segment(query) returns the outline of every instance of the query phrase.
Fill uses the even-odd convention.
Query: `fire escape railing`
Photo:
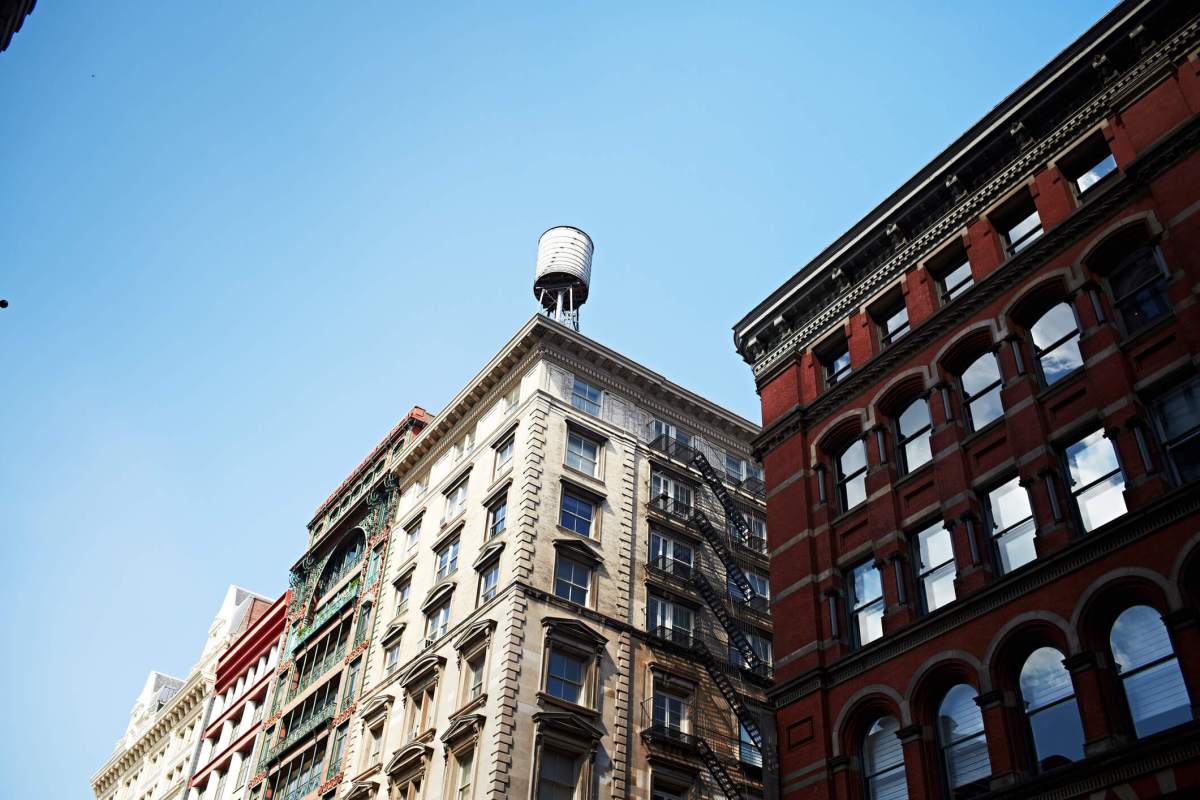
[[[662,706],[657,708],[653,698],[642,702],[641,713],[640,734],[649,743],[670,748],[677,748],[698,755],[725,796],[731,798],[748,798],[747,783],[728,768],[732,759],[743,765],[761,769],[762,765],[761,748],[723,734],[706,724],[702,715],[697,714],[694,704],[687,703],[681,716],[670,716]]]

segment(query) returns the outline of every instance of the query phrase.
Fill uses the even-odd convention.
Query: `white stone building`
[[[762,691],[770,674],[770,624],[760,475],[749,454],[758,427],[557,322],[535,316],[420,433],[379,447],[310,522],[310,548],[293,572],[294,618],[277,693],[291,698],[277,715],[256,792],[276,800],[309,798],[642,798],[759,797],[773,788],[774,725]]]
[[[131,711],[129,722],[110,759],[90,780],[96,800],[172,800],[185,797],[185,790],[196,764],[202,731],[212,699],[210,695],[213,684],[217,659],[229,645],[256,601],[270,603],[267,599],[236,586],[229,586],[211,625],[199,659],[185,678],[177,678],[158,672],[151,672]]]

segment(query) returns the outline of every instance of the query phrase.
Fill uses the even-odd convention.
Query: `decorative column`
[[[1064,658],[1063,664],[1070,673],[1083,728],[1085,756],[1101,754],[1125,742],[1125,737],[1119,733],[1120,727],[1116,713],[1121,701],[1117,694],[1119,688],[1116,684],[1117,679],[1104,657],[1094,652],[1088,651]]]

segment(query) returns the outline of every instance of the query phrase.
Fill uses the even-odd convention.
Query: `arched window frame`
[[[863,788],[863,796],[868,800],[907,800],[907,776],[902,745],[899,740],[898,733],[900,726],[896,717],[890,714],[885,714],[875,718],[865,729],[860,742]],[[871,739],[872,735],[891,736],[896,738],[896,761],[880,766],[874,762]],[[894,781],[898,778],[898,782],[881,793],[879,784],[889,779]]]
[[[1021,662],[1017,677],[1018,695],[1022,703],[1022,714],[1029,743],[1032,764],[1040,772],[1054,767],[1047,767],[1039,745],[1037,718],[1047,719],[1049,714],[1064,714],[1069,718],[1064,721],[1069,723],[1073,722],[1078,731],[1078,749],[1074,754],[1075,758],[1063,757],[1066,763],[1081,760],[1084,756],[1084,735],[1074,686],[1069,673],[1062,663],[1063,657],[1062,651],[1057,647],[1047,644],[1032,649]],[[1045,651],[1050,651],[1057,657],[1058,665],[1066,679],[1069,691],[1034,707],[1027,696],[1025,684],[1026,671],[1034,657]],[[1045,743],[1062,746],[1063,742],[1060,736]]]
[[[986,730],[981,710],[976,703],[972,716],[977,716],[979,721],[979,729],[949,741],[942,723],[944,709],[950,694],[962,687],[967,687],[972,693],[971,700],[973,704],[978,697],[978,690],[971,683],[961,682],[951,686],[942,694],[936,710],[936,735],[942,776],[949,796],[956,798],[974,793],[968,788],[967,792],[958,792],[961,787],[971,787],[981,781],[986,781],[991,774],[990,755],[987,750]],[[956,784],[953,779],[956,769],[951,759],[951,752],[957,749],[961,750],[961,745],[980,739],[983,745],[984,762],[987,768],[987,775],[981,775],[969,782]]]
[[[1108,633],[1108,646],[1116,677],[1120,682],[1130,721],[1133,726],[1135,735],[1140,739],[1178,726],[1192,720],[1191,699],[1179,662],[1174,641],[1157,608],[1146,603],[1137,603],[1126,607],[1113,617]],[[1173,665],[1174,670],[1168,679],[1175,684],[1176,691],[1181,692],[1183,704],[1175,708],[1185,710],[1188,719],[1182,719],[1169,725],[1149,729],[1139,725],[1136,705],[1130,691],[1132,680],[1149,674],[1157,670],[1161,673],[1164,667],[1168,672]],[[1135,609],[1147,609],[1157,617],[1163,634],[1169,647],[1169,651],[1124,670],[1113,645],[1115,631],[1120,620]]]

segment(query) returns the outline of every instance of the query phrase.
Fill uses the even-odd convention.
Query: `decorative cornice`
[[[746,343],[754,332],[767,330],[776,323],[749,326],[739,331],[738,349],[753,360],[753,371],[759,387],[766,383],[787,357],[808,345],[882,287],[940,246],[954,231],[962,229],[1013,188],[1028,179],[1049,160],[1083,132],[1102,121],[1129,96],[1139,94],[1148,85],[1161,79],[1165,71],[1194,48],[1200,23],[1194,20],[1103,88],[1051,132],[1021,151],[978,189],[966,195],[874,270],[835,292],[835,296],[801,323],[784,323],[783,334],[776,343],[756,354],[748,352]],[[789,308],[799,304],[804,294],[797,287],[788,300]],[[778,309],[774,313],[777,322],[784,322],[784,310]],[[837,270],[833,261],[824,266],[829,275]]]
[[[1112,179],[1103,192],[1078,208],[1062,222],[1020,253],[1007,261],[956,300],[940,309],[895,344],[875,356],[859,369],[820,396],[808,406],[796,406],[765,428],[754,444],[756,455],[769,451],[797,432],[809,428],[874,387],[902,364],[957,327],[1095,228],[1096,224],[1112,214],[1186,153],[1200,144],[1200,116],[1196,116],[1173,132],[1168,138],[1130,164],[1125,174]]]

